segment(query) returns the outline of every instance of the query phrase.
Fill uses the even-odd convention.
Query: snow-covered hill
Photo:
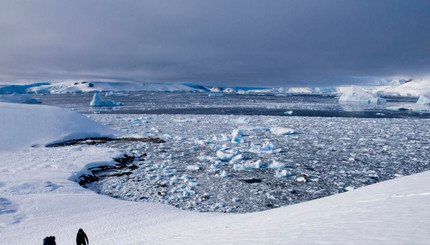
[[[126,82],[119,82],[97,81],[82,81],[78,82],[68,82],[54,83],[47,85],[45,85],[30,87],[27,92],[30,93],[50,93],[54,94],[69,93],[76,93],[89,92],[100,91],[98,92],[107,91],[125,91],[129,92],[140,91],[171,92],[183,92],[198,91],[198,89],[193,88],[184,84],[178,83],[148,83]]]
[[[190,212],[159,204],[130,202],[99,195],[71,181],[77,172],[90,166],[106,164],[123,152],[114,149],[80,146],[57,148],[28,148],[37,138],[40,143],[63,139],[65,135],[77,135],[88,132],[111,133],[106,128],[82,118],[76,114],[60,109],[43,106],[0,104],[1,114],[8,116],[0,124],[0,143],[5,147],[11,139],[17,142],[25,149],[17,150],[6,147],[0,152],[0,231],[2,244],[40,244],[45,236],[56,235],[57,244],[73,244],[78,228],[83,228],[88,235],[91,244],[299,244],[429,244],[430,231],[430,171],[380,183],[337,195],[291,206],[284,207],[263,212],[243,214],[219,214]],[[9,136],[14,134],[18,139]],[[10,130],[10,134],[3,133]]]
[[[55,94],[68,93],[107,92],[202,92],[231,93],[244,94],[268,93],[277,95],[288,94],[321,95],[330,95],[341,96],[345,91],[349,90],[350,86],[326,87],[266,87],[222,87],[203,85],[180,83],[149,83],[127,82],[95,81],[65,81],[67,82],[49,83],[40,83],[24,85],[10,85],[4,84],[0,85],[0,94],[23,93],[38,93],[42,94],[47,93]],[[390,80],[374,86],[355,86],[369,93],[380,96],[407,96],[418,97],[423,94],[430,94],[430,80],[421,80],[413,80],[407,83],[403,80]]]
[[[0,103],[0,150],[9,150],[19,148],[27,148],[32,145],[47,144],[59,140],[69,140],[90,137],[110,136],[120,133],[100,125],[80,114],[55,107],[37,105],[29,105],[6,103]]]

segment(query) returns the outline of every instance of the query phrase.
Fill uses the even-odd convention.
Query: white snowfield
[[[109,245],[144,244],[430,244],[430,171],[384,182],[332,196],[294,205],[257,213],[239,214],[222,214],[190,212],[159,204],[128,202],[97,194],[81,187],[73,181],[75,174],[88,166],[111,163],[113,158],[123,153],[115,149],[99,148],[91,146],[79,146],[56,148],[28,148],[34,142],[45,143],[69,135],[91,135],[87,128],[97,129],[97,124],[85,121],[77,114],[53,107],[16,105],[2,103],[1,107],[0,140],[4,150],[0,152],[0,230],[1,244],[41,244],[44,237],[54,235],[58,244],[74,244],[77,231],[82,227],[87,234],[91,244]],[[4,137],[4,131],[10,131],[17,135],[20,149],[14,151],[7,143],[12,137]],[[107,129],[99,125],[97,133],[112,133]],[[53,131],[48,128],[55,124]],[[8,113],[7,120],[2,116]]]

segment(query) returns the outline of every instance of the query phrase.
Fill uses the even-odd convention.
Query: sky
[[[118,1],[106,0],[74,1],[64,0],[24,1],[0,0],[0,81],[9,83],[79,79],[149,82],[185,82],[218,85],[233,85],[322,86],[366,83],[375,79],[402,77],[426,77],[430,75],[430,1],[426,0],[278,0],[264,1],[258,0],[210,1],[204,0],[164,1],[126,0]]]

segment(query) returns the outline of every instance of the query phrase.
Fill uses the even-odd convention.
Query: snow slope
[[[75,93],[101,91],[143,91],[166,92],[182,91],[183,92],[198,91],[198,90],[187,85],[179,83],[149,83],[127,82],[94,81],[80,81],[78,82],[66,82],[54,83],[47,85],[45,85],[30,87],[27,92],[32,93],[50,93],[54,94],[69,93]]]
[[[90,137],[111,136],[119,133],[106,127],[101,126],[88,118],[77,113],[55,107],[17,104],[7,103],[0,103],[0,151],[19,148],[26,148],[38,144],[47,144],[59,140],[59,141]]]
[[[57,239],[57,244],[73,244],[78,228],[84,228],[92,244],[293,244],[430,244],[430,198],[430,171],[380,183],[337,195],[308,202],[262,212],[237,215],[186,212],[172,207],[159,204],[128,202],[100,195],[81,187],[76,183],[69,180],[74,178],[74,173],[91,166],[112,162],[111,158],[123,153],[114,149],[98,148],[91,146],[76,146],[57,148],[30,148],[0,152],[0,233],[2,244],[40,244],[45,236],[55,235]],[[8,122],[14,121],[18,123],[0,123],[0,132],[11,129],[16,135],[23,134],[31,137],[20,137],[21,146],[30,146],[34,138],[41,139],[46,134],[50,140],[63,138],[66,134],[80,133],[89,127],[70,128],[68,120],[59,119],[68,114],[64,110],[41,106],[1,104],[1,113],[8,113]],[[57,118],[54,131],[45,128],[52,118]],[[23,115],[32,115],[30,111],[35,111],[38,117],[45,119],[46,125],[34,116],[23,119]],[[86,122],[100,132],[106,132],[106,128]],[[69,118],[74,122],[82,119],[73,113]],[[0,140],[4,145],[8,139],[1,136]],[[34,130],[28,130],[31,126]]]

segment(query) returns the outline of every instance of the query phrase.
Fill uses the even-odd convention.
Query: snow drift
[[[109,137],[117,133],[117,132],[99,124],[80,114],[63,109],[49,106],[42,106],[5,103],[0,103],[0,123],[1,127],[0,136],[0,150],[6,150],[29,147],[36,144],[46,144],[58,141],[69,140],[90,137],[100,137],[104,136]]]

